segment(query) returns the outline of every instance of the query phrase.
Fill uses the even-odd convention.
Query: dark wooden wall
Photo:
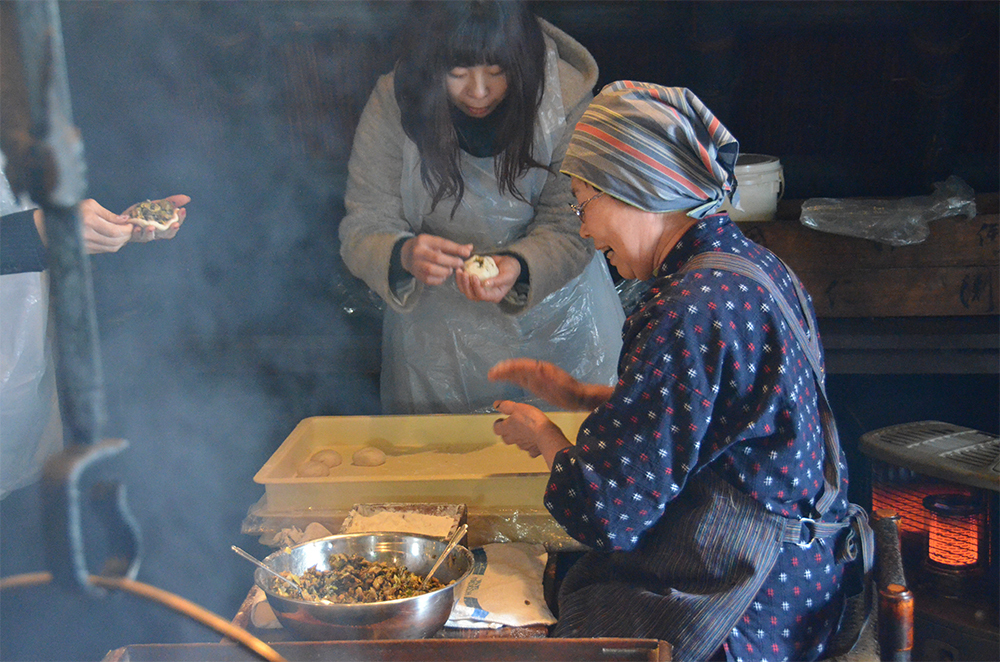
[[[787,198],[914,195],[930,192],[932,183],[954,174],[966,179],[976,191],[997,191],[1000,154],[998,98],[998,3],[987,2],[542,2],[537,9],[586,44],[600,63],[602,84],[623,77],[692,88],[740,141],[742,151],[779,155],[785,168]]]
[[[624,78],[688,87],[698,94],[741,142],[742,151],[779,155],[785,168],[788,197],[910,196],[931,192],[933,183],[953,174],[964,178],[978,192],[1000,190],[998,2],[636,2],[583,1],[533,2],[534,10],[571,34],[592,51],[601,69],[599,86]],[[291,14],[283,7],[261,17],[289,75],[291,125],[310,153],[334,163],[342,160],[358,112],[376,76],[390,69],[398,32],[404,30],[406,3],[308,3]]]

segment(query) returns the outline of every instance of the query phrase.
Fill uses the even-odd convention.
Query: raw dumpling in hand
[[[491,256],[485,256],[474,255],[466,260],[464,266],[464,270],[471,275],[477,277],[481,281],[485,281],[496,276],[500,273],[495,261]]]

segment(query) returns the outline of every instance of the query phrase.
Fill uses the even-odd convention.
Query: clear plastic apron
[[[464,413],[489,411],[496,399],[514,399],[543,406],[543,402],[508,384],[490,383],[485,375],[500,360],[517,357],[537,358],[553,362],[584,382],[614,384],[624,314],[603,256],[598,253],[580,275],[524,313],[516,316],[503,314],[496,304],[470,301],[457,290],[453,277],[440,286],[420,288],[418,304],[409,312],[384,311],[381,387],[383,413]],[[454,217],[450,216],[453,203],[446,199],[431,212],[431,196],[421,183],[419,152],[409,139],[404,148],[401,190],[405,215],[414,232],[435,234],[459,243],[472,243],[476,253],[495,253],[526,234],[548,173],[535,167],[517,183],[529,203],[499,193],[493,158],[477,158],[463,153],[461,165],[466,191]],[[546,88],[535,127],[535,159],[548,164],[565,124],[554,43],[548,43]]]
[[[32,272],[0,276],[0,497],[36,479],[46,459],[62,448],[62,432],[57,403],[54,362],[47,334],[48,306],[48,286],[46,273]],[[24,210],[28,208],[16,200],[2,169],[3,160],[0,156],[0,216]]]

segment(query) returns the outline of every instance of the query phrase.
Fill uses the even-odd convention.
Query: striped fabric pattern
[[[633,206],[652,212],[687,210],[690,216],[700,219],[717,210],[729,194],[736,195],[735,165],[739,149],[738,142],[697,96],[688,89],[631,81],[617,81],[605,87],[590,105],[575,128],[560,172],[578,177],[595,187]]]
[[[709,469],[692,479],[682,496],[664,516],[670,524],[656,527],[642,546],[642,550],[670,550],[670,554],[612,554],[610,558],[595,554],[586,557],[561,587],[561,596],[574,598],[560,601],[560,617],[554,635],[562,637],[655,637],[670,641],[676,660],[705,660],[718,648],[748,607],[769,574],[780,552],[781,518],[727,484]]]

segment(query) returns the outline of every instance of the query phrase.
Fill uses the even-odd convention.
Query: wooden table
[[[275,643],[272,648],[288,661],[363,662],[473,662],[479,660],[494,662],[522,662],[529,660],[553,662],[668,662],[672,659],[670,645],[657,640],[608,638],[600,639],[493,639],[444,639]],[[111,651],[103,662],[256,662],[261,659],[244,648],[233,644],[146,644],[129,646]]]
[[[441,628],[432,638],[412,640],[343,641],[310,642],[296,641],[293,634],[283,628],[258,628],[253,625],[251,615],[253,607],[263,596],[259,588],[253,585],[231,622],[270,646],[287,660],[319,660],[381,662],[430,661],[447,662],[543,660],[547,662],[577,662],[583,660],[598,662],[669,662],[672,650],[669,643],[653,639],[598,638],[594,639],[549,638],[550,628],[545,625],[493,628]],[[202,661],[238,662],[261,659],[251,651],[224,638],[218,644],[150,644],[129,646],[109,652],[103,662],[171,662]],[[555,613],[558,553],[549,552],[543,575],[543,593],[550,608]],[[439,507],[433,504],[407,504],[406,510],[425,513],[436,512]],[[460,505],[455,524],[468,523],[467,509]],[[347,523],[342,522],[338,530],[343,533]],[[464,542],[468,546],[468,537],[475,537],[471,530]]]
[[[652,639],[606,638],[578,639],[549,638],[547,626],[509,627],[497,629],[476,629],[442,628],[433,638],[412,640],[346,641],[308,642],[294,641],[285,629],[256,629],[250,621],[250,610],[259,590],[254,586],[232,621],[267,644],[288,661],[307,660],[385,662],[473,662],[479,660],[494,662],[541,660],[549,662],[668,662],[673,658],[670,643]],[[214,644],[149,644],[133,645],[110,651],[103,662],[249,662],[261,659],[249,650],[227,640]]]
[[[286,650],[295,655],[303,655],[302,659],[363,660],[367,661],[424,660],[542,660],[551,661],[606,660],[610,661],[625,660],[664,662],[671,659],[671,646],[666,642],[647,639],[571,639],[549,638],[550,626],[532,625],[521,627],[481,628],[457,628],[443,627],[429,639],[402,641],[295,642],[293,634],[282,628],[257,628],[252,624],[251,614],[253,607],[263,596],[259,588],[253,586],[233,619],[232,623],[246,630],[284,655]],[[555,614],[558,554],[550,551],[543,575],[543,591],[549,607]],[[468,512],[462,505],[458,523],[467,522]],[[421,504],[409,504],[409,509],[422,513]],[[468,537],[476,537],[471,528]]]

